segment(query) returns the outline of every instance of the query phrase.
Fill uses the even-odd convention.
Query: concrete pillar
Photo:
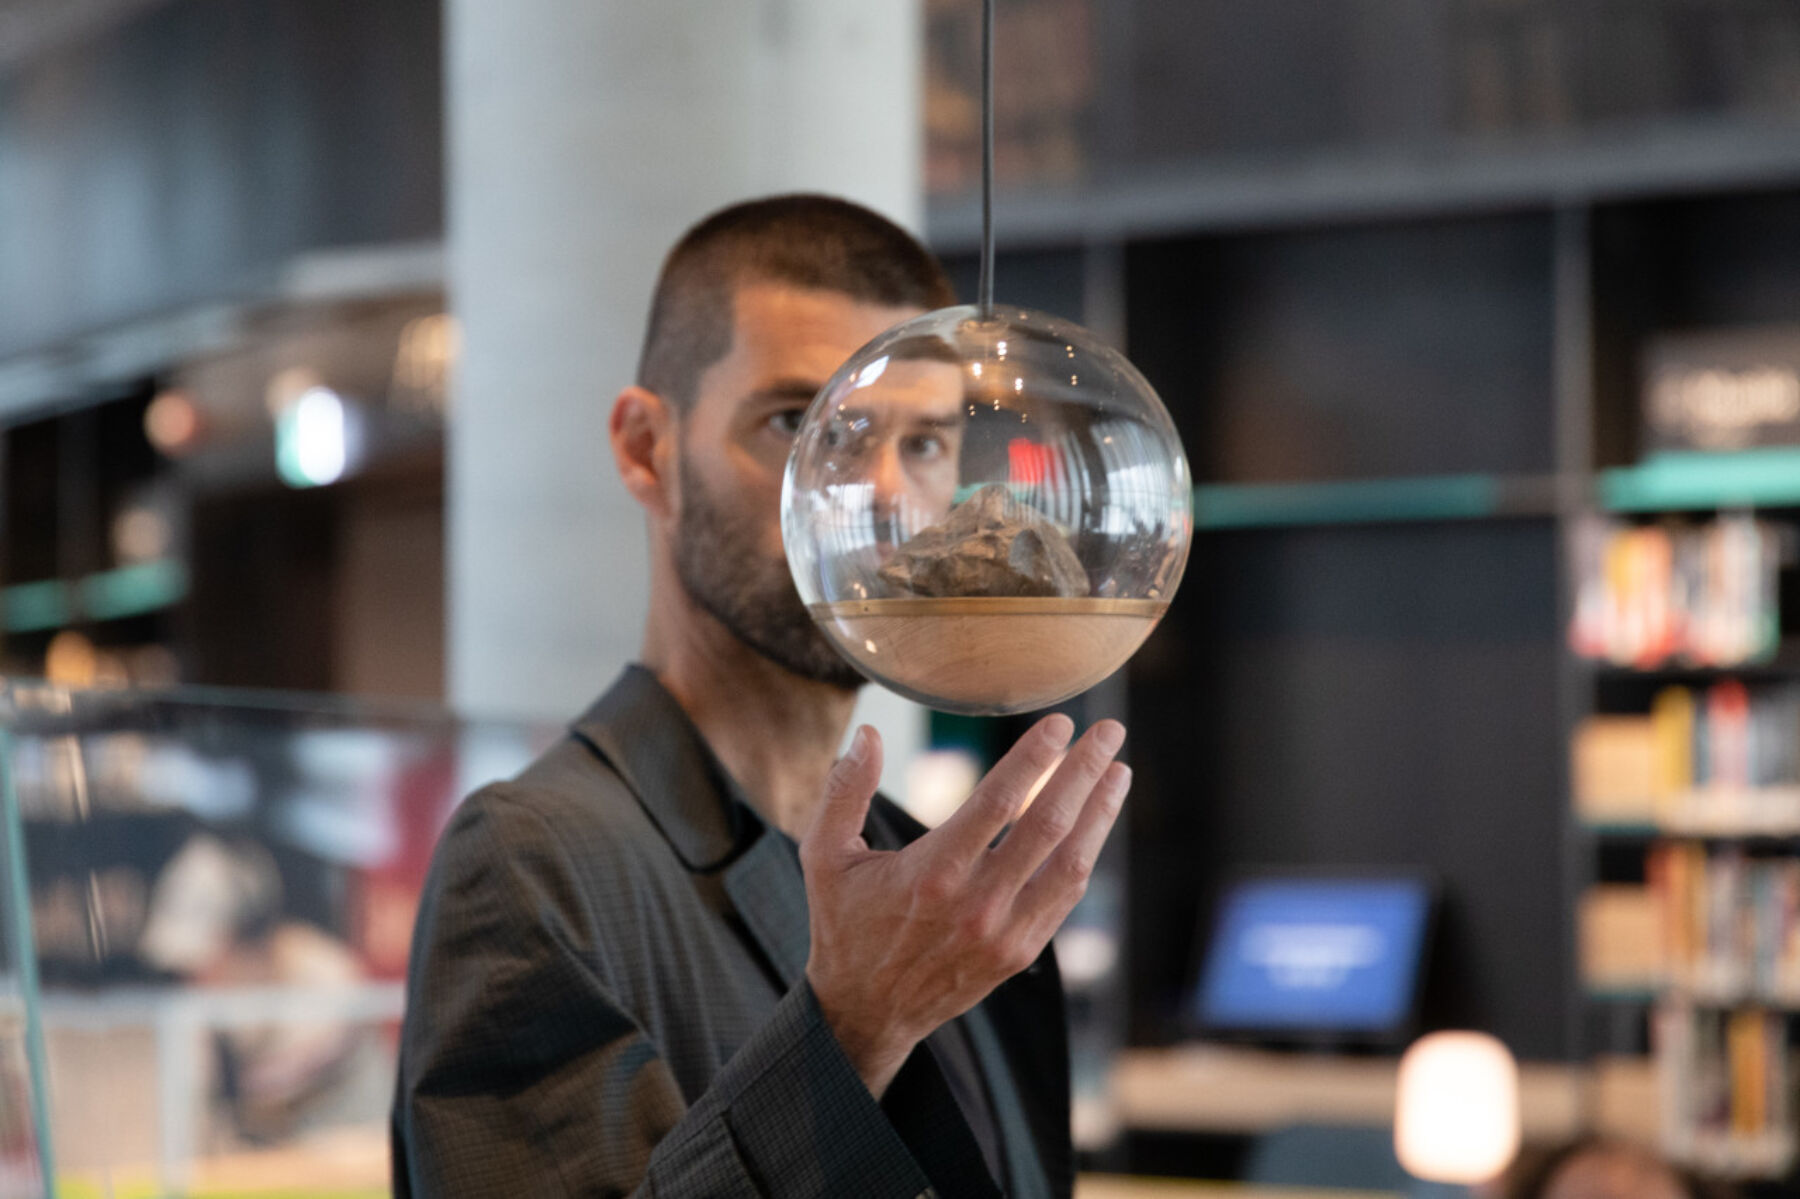
[[[580,710],[637,651],[645,606],[645,555],[641,514],[618,483],[605,441],[605,416],[616,389],[631,379],[656,268],[670,243],[694,218],[733,200],[782,190],[821,189],[865,202],[916,230],[921,224],[920,16],[916,0],[684,0],[679,4],[593,3],[589,0],[450,0],[447,6],[448,258],[452,304],[463,325],[463,353],[449,443],[448,648],[450,701],[463,712],[562,719]],[[918,711],[869,690],[898,761],[922,734]]]

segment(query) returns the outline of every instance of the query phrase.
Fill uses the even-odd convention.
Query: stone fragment
[[[901,595],[928,597],[1080,597],[1089,594],[1087,574],[1062,531],[1033,507],[1014,499],[1004,484],[987,484],[949,512],[943,522],[926,528],[899,547],[879,572],[880,578]]]

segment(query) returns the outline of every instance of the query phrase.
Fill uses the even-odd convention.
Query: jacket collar
[[[765,827],[734,780],[727,774],[677,701],[646,667],[634,663],[571,727],[572,734],[611,765],[690,871],[715,871],[744,850]]]
[[[803,877],[793,839],[764,821],[716,758],[676,700],[647,668],[635,663],[572,726],[571,733],[612,766],[688,869],[701,874],[722,871],[723,885],[750,932],[786,986],[794,984],[803,972],[810,948],[810,927]],[[871,846],[896,850],[925,831],[924,826],[878,794],[863,833]]]
[[[611,765],[690,872],[721,873],[723,886],[755,942],[785,986],[792,986],[803,973],[810,948],[810,925],[803,878],[794,841],[759,817],[738,785],[721,766],[680,705],[647,668],[634,664],[572,727],[573,734]]]

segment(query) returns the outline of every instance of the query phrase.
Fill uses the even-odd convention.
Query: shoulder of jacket
[[[523,841],[548,841],[567,848],[591,849],[611,843],[629,849],[645,838],[662,839],[627,784],[612,767],[571,736],[558,742],[513,779],[491,782],[472,792],[458,807],[445,834],[449,837],[459,826],[482,825],[503,844],[513,845]]]

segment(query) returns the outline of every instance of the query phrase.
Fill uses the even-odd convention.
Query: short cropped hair
[[[1642,1145],[1613,1137],[1589,1134],[1548,1149],[1527,1150],[1515,1160],[1500,1180],[1500,1190],[1505,1199],[1555,1199],[1557,1195],[1636,1196],[1642,1193],[1648,1180],[1659,1179],[1667,1184],[1663,1189],[1695,1199],[1735,1199],[1737,1192],[1725,1184],[1703,1180]]]
[[[638,385],[657,393],[685,412],[694,403],[701,374],[730,351],[734,334],[735,295],[743,286],[761,283],[840,293],[856,301],[892,307],[910,306],[930,310],[956,304],[955,292],[941,265],[923,245],[892,221],[860,205],[826,195],[788,194],[736,204],[705,217],[679,240],[665,260],[655,291],[637,374]]]

